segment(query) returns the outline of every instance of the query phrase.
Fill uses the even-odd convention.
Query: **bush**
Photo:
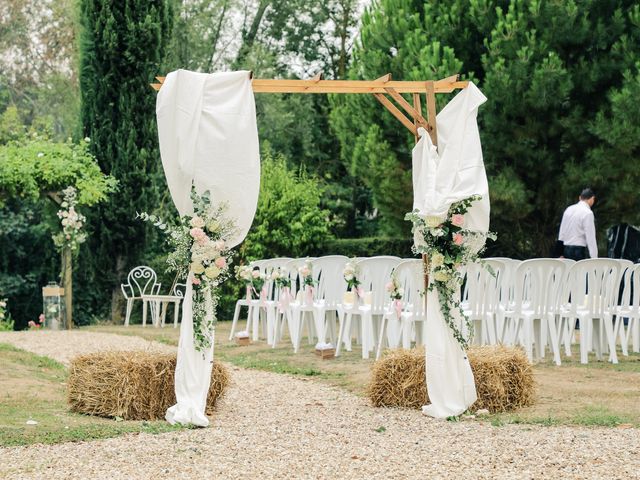
[[[370,237],[366,238],[344,239],[333,239],[326,242],[312,254],[316,256],[329,255],[344,255],[348,257],[369,257],[383,255],[388,255],[397,256],[403,258],[418,258],[411,250],[413,243],[413,239],[405,238]]]

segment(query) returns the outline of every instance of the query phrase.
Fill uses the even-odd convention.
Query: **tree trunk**
[[[72,265],[72,253],[70,247],[64,247],[62,253],[62,260],[63,266],[62,271],[63,273],[62,278],[64,290],[65,307],[66,315],[66,328],[71,329],[73,325],[73,299],[72,272],[73,274]]]
[[[124,322],[123,312],[124,310],[124,300],[120,286],[120,284],[125,282],[125,278],[126,274],[125,269],[125,258],[121,255],[117,255],[115,261],[115,277],[114,286],[112,291],[111,312],[111,320],[113,324],[120,324]]]

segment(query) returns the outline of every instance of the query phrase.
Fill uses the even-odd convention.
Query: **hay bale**
[[[176,361],[176,355],[143,351],[107,351],[75,357],[71,363],[68,384],[68,401],[73,412],[108,417],[120,417],[127,420],[155,420],[164,418],[166,410],[175,403],[174,380]],[[216,361],[212,371],[212,377],[207,400],[207,413],[211,412],[217,400],[223,393],[229,383],[229,374],[224,366]]]
[[[502,346],[472,346],[467,353],[475,379],[478,399],[471,407],[471,411],[486,409],[493,413],[509,411],[532,404],[534,400],[535,384],[532,367],[522,349]],[[429,402],[426,386],[425,361],[425,354],[423,349],[415,350],[393,350],[372,367],[372,379],[368,387],[368,395],[374,406],[389,406],[411,408],[419,408]]]

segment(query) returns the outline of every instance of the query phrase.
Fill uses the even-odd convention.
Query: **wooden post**
[[[437,147],[436,107],[435,90],[433,81],[428,81],[426,84],[426,97],[427,119],[429,126],[428,132],[431,138],[433,144]],[[424,271],[425,293],[424,301],[425,315],[425,318],[427,314],[427,291],[429,284],[429,276],[430,260],[426,254],[422,255],[425,272]],[[419,105],[419,94],[414,94],[414,103],[415,105],[417,95],[417,101]]]
[[[66,319],[66,328],[71,330],[73,324],[72,279],[72,250],[68,247],[64,247],[62,253],[62,261],[63,265],[62,278],[63,286],[65,293],[64,297],[65,301]]]

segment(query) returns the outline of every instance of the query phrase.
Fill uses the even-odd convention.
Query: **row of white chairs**
[[[562,344],[566,356],[571,356],[571,346],[575,338],[576,326],[579,321],[580,353],[581,363],[587,363],[589,353],[593,351],[599,361],[607,352],[609,361],[617,363],[617,347],[619,343],[623,355],[628,355],[629,340],[635,352],[640,351],[640,266],[626,260],[604,259],[590,259],[577,262],[566,259],[536,259],[521,261],[504,258],[486,260],[494,275],[481,265],[469,265],[467,271],[463,305],[466,313],[472,320],[477,331],[476,343],[503,343],[508,345],[521,344],[531,360],[543,359],[547,346],[551,349],[555,363],[560,365]]]
[[[474,343],[522,345],[531,360],[544,358],[546,348],[550,348],[555,362],[560,365],[561,344],[570,356],[577,321],[580,320],[580,344],[581,362],[587,363],[589,352],[594,351],[599,360],[608,352],[610,361],[617,362],[616,346],[619,341],[623,354],[627,354],[630,339],[635,352],[640,351],[640,267],[624,260],[599,259],[576,262],[564,259],[536,259],[521,261],[505,258],[492,258],[485,261],[485,265],[475,264],[467,266],[465,285],[462,294],[462,308],[474,325]],[[367,303],[344,303],[344,292],[348,289],[342,273],[349,258],[342,256],[328,256],[317,258],[294,259],[280,258],[252,262],[253,267],[268,275],[276,268],[282,268],[291,276],[290,301],[282,302],[282,292],[268,279],[265,285],[266,297],[261,299],[240,299],[236,304],[230,339],[235,335],[241,307],[248,307],[248,327],[256,341],[261,333],[274,348],[283,337],[286,326],[296,353],[299,349],[305,328],[310,345],[316,342],[323,344],[328,340],[336,346],[336,357],[343,348],[351,350],[353,338],[362,345],[362,355],[365,359],[375,350],[378,358],[383,346],[407,348],[424,343],[424,281],[422,260],[382,256],[357,259],[362,290],[372,293]],[[315,286],[309,302],[297,294],[301,289],[298,269],[308,261],[311,265]],[[394,306],[385,287],[393,271],[404,291],[401,308]]]

